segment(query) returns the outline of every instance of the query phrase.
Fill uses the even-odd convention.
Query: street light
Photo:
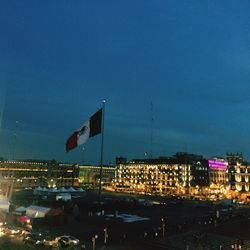
[[[107,229],[108,228],[104,228],[104,243],[106,246],[108,236]]]
[[[165,234],[165,225],[164,218],[161,218],[162,224],[162,235],[164,238]]]
[[[96,240],[98,237],[98,235],[96,235],[92,237],[92,241],[93,245],[92,243],[93,249],[94,250],[96,249]]]

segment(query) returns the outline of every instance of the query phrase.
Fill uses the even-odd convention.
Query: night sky
[[[146,152],[150,152],[150,131],[153,124],[153,157],[169,156],[180,150],[207,156],[225,156],[226,152],[242,152],[246,160],[250,159],[250,17],[250,0],[212,0],[135,0],[90,0],[52,0],[7,0],[0,3],[0,151],[0,155],[8,159],[53,159],[69,162],[99,163],[101,135],[92,138],[83,146],[66,154],[65,143],[70,135],[101,107],[103,98],[106,98],[104,157],[104,163],[114,162],[116,155],[122,155],[130,158],[142,158]]]

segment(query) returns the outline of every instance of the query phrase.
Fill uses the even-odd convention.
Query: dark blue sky
[[[140,158],[150,151],[150,103],[153,103],[154,124],[153,137],[153,156],[171,155],[178,151],[186,151],[202,154],[206,156],[225,155],[226,151],[241,152],[249,159],[250,136],[248,131],[250,126],[250,26],[250,1],[214,0],[185,0],[181,1],[171,0],[150,1],[146,0],[69,1],[63,0],[46,1],[30,0],[10,0],[0,4],[0,35],[0,155],[9,158],[27,158],[54,159],[73,162],[98,163],[100,152],[100,136],[92,138],[85,145],[67,154],[65,150],[65,142],[72,132],[76,129],[100,108],[102,99],[107,98],[105,125],[105,163],[113,162],[116,155],[123,155],[129,158]]]

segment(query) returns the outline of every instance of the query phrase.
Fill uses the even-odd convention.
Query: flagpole
[[[100,204],[101,201],[101,195],[102,183],[103,167],[103,159],[104,143],[104,129],[105,107],[106,100],[103,100],[102,103],[102,131],[101,148],[100,165],[100,174],[99,189],[99,193],[98,198]]]

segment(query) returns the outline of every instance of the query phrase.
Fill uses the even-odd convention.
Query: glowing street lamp
[[[106,246],[108,236],[107,229],[108,228],[104,228],[104,243]]]
[[[93,249],[94,250],[96,249],[96,240],[98,237],[98,235],[96,235],[92,237],[92,241],[93,245],[92,243]]]
[[[165,234],[165,225],[164,218],[161,218],[162,226],[162,235],[164,238]]]

